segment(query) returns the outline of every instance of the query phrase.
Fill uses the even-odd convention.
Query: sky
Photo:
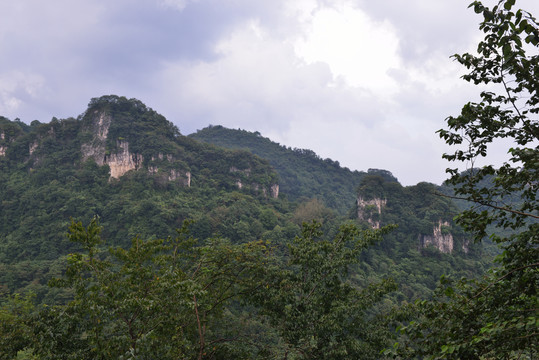
[[[471,0],[106,0],[0,0],[0,115],[13,120],[49,122],[52,118],[75,117],[84,112],[91,98],[112,94],[140,100],[174,123],[185,136],[213,124],[259,132],[277,143],[294,148],[311,149],[323,158],[330,158],[353,170],[365,171],[370,168],[390,170],[404,186],[426,181],[439,184],[446,178],[445,169],[453,165],[440,157],[450,150],[436,134],[448,116],[457,115],[466,102],[478,99],[481,90],[459,79],[466,71],[449,57],[453,54],[474,51],[482,35],[477,26],[482,19],[467,7]],[[519,0],[516,5],[539,15],[539,1]],[[494,162],[502,160],[505,151],[489,154]]]

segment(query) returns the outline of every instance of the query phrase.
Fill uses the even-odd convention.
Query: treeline
[[[311,150],[292,148],[280,145],[262,136],[257,132],[250,132],[243,130],[228,129],[221,126],[210,126],[188,136],[192,138],[226,148],[246,150],[268,161],[274,168],[279,175],[279,182],[282,193],[291,201],[316,198],[323,202],[328,207],[334,209],[343,216],[347,216],[354,205],[357,187],[365,172],[354,171],[341,167],[338,161],[334,161],[330,159],[323,159]]]
[[[383,312],[373,312],[374,306],[397,285],[391,280],[383,280],[362,288],[349,279],[348,274],[362,250],[381,239],[381,235],[391,229],[361,231],[352,224],[342,225],[332,240],[323,239],[319,223],[305,224],[299,236],[287,243],[275,244],[263,241],[254,241],[238,244],[215,238],[199,241],[189,236],[186,227],[182,227],[174,238],[146,240],[136,237],[129,248],[113,247],[103,251],[100,225],[95,218],[88,226],[72,222],[68,238],[85,250],[69,255],[65,275],[51,281],[51,285],[66,290],[71,298],[66,305],[34,307],[31,298],[11,297],[0,309],[0,343],[2,358],[75,359],[116,358],[151,359],[239,359],[298,358],[341,359],[348,356],[357,359],[376,359],[394,336],[388,325],[396,321]]]

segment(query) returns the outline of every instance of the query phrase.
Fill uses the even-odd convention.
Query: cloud
[[[170,7],[180,11],[182,11],[189,3],[193,3],[199,0],[162,0],[160,3],[166,7]]]
[[[386,21],[374,21],[361,10],[347,3],[331,7],[320,7],[315,11],[311,12],[310,18],[304,20],[306,29],[304,37],[296,42],[296,53],[308,63],[320,61],[327,63],[330,67],[335,77],[342,76],[345,82],[350,85],[363,87],[375,92],[380,96],[385,96],[396,89],[395,81],[387,74],[388,70],[399,66],[400,60],[397,53],[399,45],[399,40],[391,24]]]
[[[229,36],[215,46],[220,58],[216,61],[199,63],[182,62],[165,64],[158,83],[163,85],[163,96],[170,96],[162,101],[170,104],[172,95],[177,105],[178,114],[176,118],[180,127],[190,131],[202,122],[263,131],[267,130],[284,131],[289,128],[291,123],[297,120],[309,119],[314,122],[333,117],[359,117],[356,110],[353,115],[348,112],[352,109],[362,109],[367,120],[374,110],[372,105],[375,101],[372,95],[362,89],[351,89],[344,84],[335,80],[328,65],[322,62],[308,63],[297,57],[293,45],[273,36],[256,21],[248,21],[240,26]]]
[[[37,74],[25,73],[17,71],[12,71],[5,73],[0,73],[0,114],[5,113],[14,113],[25,103],[29,104],[33,101],[45,91],[44,86],[44,81],[43,77]]]
[[[323,157],[330,157],[353,169],[389,168],[407,184],[427,179],[440,183],[445,177],[440,161],[443,145],[433,133],[443,125],[443,119],[453,111],[457,111],[462,102],[453,101],[455,89],[460,89],[457,66],[447,57],[432,55],[418,66],[400,60],[399,39],[394,28],[382,20],[371,20],[361,10],[347,5],[327,7],[307,1],[294,8],[283,7],[284,11],[297,17],[296,31],[284,36],[271,30],[268,23],[252,19],[239,24],[215,45],[216,58],[208,61],[180,61],[164,63],[151,91],[159,91],[158,109],[165,109],[165,115],[176,123],[185,134],[210,124],[215,124],[261,132],[272,139],[288,146],[313,149]],[[343,57],[349,62],[340,62]]]

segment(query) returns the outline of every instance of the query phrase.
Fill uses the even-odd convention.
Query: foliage
[[[342,216],[347,216],[353,206],[357,185],[365,173],[351,170],[341,167],[339,163],[330,159],[322,159],[311,150],[286,147],[273,142],[269,139],[263,137],[257,132],[252,133],[244,130],[239,130],[228,129],[221,126],[210,126],[188,136],[191,138],[231,149],[245,149],[269,161],[278,173],[280,179],[279,183],[281,193],[286,194],[289,200],[296,201],[306,198],[310,199],[315,198],[323,202],[326,207],[334,209]]]
[[[456,284],[446,281],[439,290],[434,301],[417,304],[422,317],[403,329],[412,341],[402,350],[403,357],[450,358],[536,358],[538,346],[537,289],[539,282],[538,262],[539,256],[539,206],[537,202],[539,159],[538,143],[539,135],[538,108],[539,100],[537,74],[539,67],[539,55],[529,53],[539,47],[539,25],[532,15],[522,10],[513,11],[515,0],[503,0],[490,9],[477,0],[471,4],[475,12],[484,15],[480,28],[486,36],[478,45],[478,54],[454,55],[457,60],[471,71],[462,78],[476,84],[485,84],[489,87],[481,93],[481,102],[465,104],[460,116],[447,118],[449,130],[439,130],[440,136],[450,145],[467,146],[443,157],[449,160],[465,162],[473,167],[462,174],[456,169],[447,169],[451,176],[449,183],[455,186],[456,197],[470,201],[473,206],[460,214],[457,221],[479,241],[485,237],[491,224],[499,228],[512,230],[513,235],[505,237],[496,232],[489,236],[505,250],[497,259],[498,265],[481,281],[462,281]],[[492,144],[499,139],[510,139],[516,144],[508,150],[509,159],[498,169],[491,165],[477,168],[473,165],[478,158],[485,157]],[[484,186],[486,177],[494,179],[488,186]],[[514,194],[520,194],[517,202]]]
[[[70,240],[79,244],[85,250],[69,255],[64,276],[51,281],[51,285],[69,289],[73,298],[65,305],[34,307],[32,299],[13,298],[0,309],[1,358],[12,359],[16,354],[43,359],[151,359],[296,358],[340,359],[346,357],[371,359],[378,356],[381,349],[389,343],[391,336],[390,321],[374,311],[372,307],[396,286],[389,279],[361,289],[349,279],[350,265],[357,263],[360,252],[377,241],[392,228],[362,231],[351,224],[343,226],[333,240],[321,239],[320,224],[304,225],[302,235],[289,244],[286,265],[282,257],[264,242],[259,241],[236,245],[221,239],[212,239],[201,243],[187,234],[188,223],[178,231],[175,238],[145,240],[135,237],[130,248],[111,248],[107,251],[102,249],[101,229],[95,217],[86,228],[79,222],[72,222],[69,231]]]
[[[48,279],[58,275],[64,265],[63,257],[78,246],[68,241],[64,232],[73,217],[88,223],[95,214],[105,219],[103,237],[109,245],[129,246],[129,240],[137,235],[146,238],[165,237],[179,227],[185,219],[203,220],[196,230],[207,239],[213,234],[220,234],[234,241],[249,241],[260,237],[264,231],[270,234],[275,226],[286,227],[289,204],[283,200],[269,198],[269,187],[277,182],[277,175],[265,161],[245,152],[220,149],[181,136],[172,124],[137,100],[111,96],[92,99],[87,111],[77,119],[54,119],[49,123],[33,122],[31,126],[4,118],[0,118],[0,146],[5,148],[5,154],[0,155],[0,295],[31,291],[35,292],[38,302],[56,303],[64,301],[65,297],[56,289],[49,289],[46,285]],[[113,144],[123,134],[124,140],[130,141],[130,151],[139,151],[149,163],[136,171],[129,172],[117,180],[110,179],[108,166],[100,164],[103,159],[97,157],[84,160],[81,149],[83,144],[93,144],[99,121],[112,113],[109,136]],[[266,230],[257,219],[262,207],[278,214],[276,225]],[[192,173],[191,187],[169,178],[172,171],[184,172],[188,170]],[[149,167],[158,168],[157,173],[150,172]],[[244,224],[254,224],[247,231]],[[237,184],[240,179],[243,185],[240,190]],[[233,168],[242,171],[232,173]]]
[[[19,295],[10,296],[0,307],[0,359],[12,359],[16,357],[18,352],[24,350],[30,342],[32,337],[31,330],[28,322],[34,311],[34,294],[29,294],[23,298]]]
[[[251,296],[252,301],[261,307],[262,313],[268,316],[272,325],[276,327],[286,345],[285,359],[289,354],[295,358],[338,359],[346,358],[363,359],[375,359],[391,337],[386,321],[375,315],[368,312],[388,292],[395,290],[395,284],[391,281],[387,280],[361,288],[348,280],[350,266],[358,262],[360,252],[381,239],[381,235],[391,231],[391,226],[378,231],[370,230],[362,231],[350,224],[342,226],[333,240],[320,239],[320,223],[313,222],[312,224],[304,224],[302,234],[289,245],[288,264],[283,268],[281,263],[266,267],[265,271],[264,286],[258,288]]]
[[[253,148],[266,149],[268,161],[243,150],[227,150],[180,135],[173,125],[137,100],[110,95],[92,100],[87,111],[76,119],[54,119],[49,123],[33,122],[31,126],[1,118],[0,127],[9,137],[5,155],[0,158],[0,295],[4,300],[14,293],[36,293],[36,303],[49,305],[19,315],[6,317],[8,323],[30,333],[17,346],[19,357],[37,354],[44,358],[127,357],[137,353],[140,358],[195,357],[205,351],[208,358],[303,358],[326,350],[329,358],[362,352],[372,359],[389,340],[389,319],[380,319],[395,305],[429,294],[441,274],[471,275],[483,272],[477,252],[444,254],[432,249],[418,250],[418,234],[428,233],[439,219],[449,220],[454,212],[449,200],[434,196],[435,185],[423,183],[413,187],[402,187],[388,171],[372,169],[367,173],[353,172],[328,159],[323,160],[311,151],[285,148],[255,134],[223,130],[225,143],[238,134],[237,143],[250,142]],[[357,220],[357,210],[353,206],[358,187],[364,199],[383,196],[388,201],[381,215],[373,206],[370,213],[384,224],[398,223],[399,228],[369,250],[360,241],[378,237],[351,226],[339,233],[339,226],[350,216]],[[143,156],[142,167],[111,180],[108,167],[96,153],[88,158],[88,144],[98,146],[105,141],[104,158],[119,150],[119,142],[129,142],[129,150]],[[192,241],[183,233],[169,239],[186,219],[194,219],[190,233],[200,241]],[[96,214],[102,221],[103,228],[94,223],[88,228],[74,222],[69,237],[64,235],[73,217],[89,224]],[[301,224],[314,218],[321,221],[321,227],[301,235]],[[191,186],[170,177],[173,171],[191,172]],[[316,317],[318,325],[303,327],[296,337],[293,320],[304,325]],[[282,184],[279,199],[268,196],[271,185]],[[393,277],[400,289],[382,297],[393,285],[384,278]],[[47,279],[65,276],[53,289],[46,286]],[[98,124],[111,120],[106,140]],[[173,247],[183,248],[175,261],[170,258]],[[458,230],[453,226],[442,230],[457,236]],[[296,287],[282,287],[281,280]],[[297,310],[289,320],[287,311]],[[278,177],[269,162],[281,172]],[[271,241],[271,251],[262,247]],[[368,224],[356,223],[365,230]]]
[[[256,278],[251,270],[260,263],[263,248],[262,244],[231,245],[218,239],[204,245],[197,245],[194,239],[187,236],[185,227],[179,230],[177,238],[159,239],[144,241],[137,237],[132,240],[130,249],[112,248],[106,254],[98,247],[101,243],[101,229],[94,218],[87,228],[80,223],[73,222],[70,228],[70,240],[82,244],[85,252],[69,255],[65,278],[53,280],[53,285],[72,289],[74,298],[64,308],[44,309],[36,327],[35,336],[41,340],[33,345],[34,352],[43,359],[73,358],[149,358],[170,359],[216,358],[223,343],[233,341],[221,336],[215,325],[228,301],[253,287]]]

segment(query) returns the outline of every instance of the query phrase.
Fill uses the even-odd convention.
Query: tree
[[[368,247],[381,239],[382,234],[386,233],[394,227],[388,226],[380,230],[369,230],[361,231],[352,224],[343,225],[333,240],[321,239],[320,223],[314,222],[310,224],[303,223],[302,235],[297,237],[289,246],[288,264],[276,263],[265,266],[264,284],[250,295],[250,301],[260,308],[261,313],[267,316],[280,335],[284,344],[284,351],[281,358],[318,359],[369,359],[378,358],[381,350],[387,345],[391,335],[388,319],[372,310],[378,302],[387,294],[397,288],[393,281],[386,280],[361,288],[349,280],[351,266],[359,261],[359,254]]]
[[[69,256],[65,277],[54,281],[53,285],[70,288],[73,292],[73,299],[67,306],[44,308],[35,322],[35,343],[31,344],[36,355],[43,359],[110,359],[114,358],[135,359],[189,359],[216,358],[222,350],[233,358],[238,356],[222,345],[238,339],[220,336],[226,329],[219,328],[219,321],[227,304],[252,287],[256,278],[251,270],[257,268],[261,262],[262,244],[257,243],[233,245],[218,239],[208,240],[207,244],[199,244],[187,235],[186,226],[178,231],[178,237],[144,241],[138,237],[133,238],[130,249],[113,248],[106,252],[101,249],[100,227],[95,217],[88,227],[74,221],[70,228],[70,239],[83,246],[85,253],[75,253]]]
[[[471,359],[488,358],[536,358],[539,346],[539,329],[537,288],[539,284],[539,206],[537,199],[539,184],[539,92],[539,54],[539,24],[531,14],[521,9],[514,11],[515,0],[500,0],[492,9],[475,0],[470,6],[484,18],[479,27],[486,35],[477,47],[477,54],[454,55],[455,59],[470,71],[463,77],[466,81],[485,86],[480,102],[470,102],[463,106],[460,116],[447,118],[448,129],[439,130],[439,135],[446,143],[457,147],[454,153],[442,155],[446,160],[466,163],[469,169],[461,173],[457,167],[446,170],[451,176],[448,182],[454,186],[456,198],[467,200],[472,206],[457,217],[457,222],[478,241],[488,236],[502,247],[503,252],[497,259],[498,265],[481,280],[462,280],[457,282],[444,278],[434,300],[415,304],[422,317],[402,329],[411,339],[399,353],[404,357]],[[486,157],[493,144],[505,139],[514,142],[508,150],[508,159],[498,168],[492,165],[476,167],[476,160]],[[511,230],[512,235],[502,236],[500,229]]]
[[[18,353],[26,349],[31,342],[31,327],[28,322],[35,309],[34,300],[34,295],[30,293],[25,298],[17,294],[8,298],[7,301],[0,305],[0,359],[7,360],[15,358]]]

